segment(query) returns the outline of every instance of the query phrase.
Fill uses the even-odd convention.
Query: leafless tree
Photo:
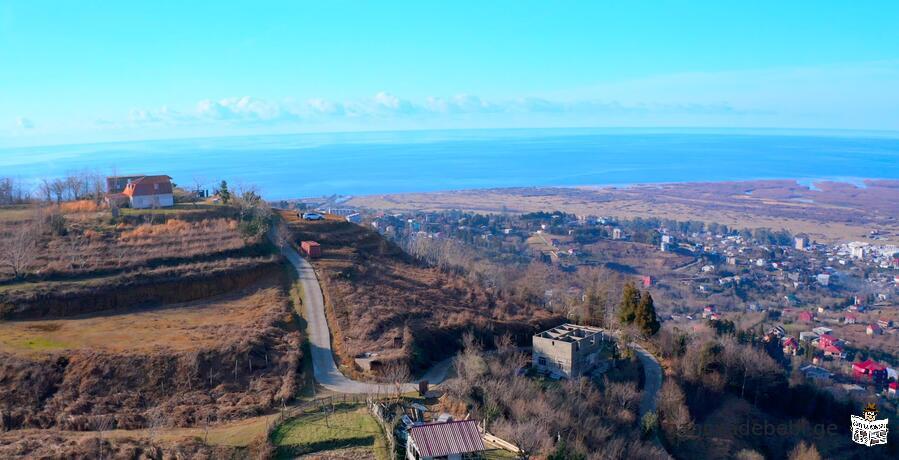
[[[685,396],[678,384],[671,380],[666,380],[662,387],[660,394],[659,409],[662,421],[661,422],[662,428],[668,436],[675,444],[679,444],[692,436],[694,424],[687,406]]]
[[[396,400],[398,400],[402,394],[403,386],[411,380],[411,374],[408,365],[402,362],[394,361],[385,366],[382,375],[385,380],[392,385],[395,395]]]
[[[804,441],[800,441],[789,454],[789,460],[821,460],[821,456],[814,444],[807,443]]]
[[[504,420],[498,422],[495,426],[498,434],[513,444],[518,448],[521,458],[528,459],[542,450],[547,446],[551,444],[550,436],[544,424],[536,418],[519,422]]]
[[[27,273],[28,269],[32,267],[37,257],[37,250],[38,234],[34,225],[19,225],[14,227],[6,238],[0,238],[0,266],[5,267],[11,270],[15,278],[19,278]]]

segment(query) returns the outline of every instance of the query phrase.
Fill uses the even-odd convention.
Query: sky
[[[308,132],[431,129],[560,127],[712,127],[899,131],[899,1],[789,1],[449,1],[180,1],[0,0],[0,147],[171,138]]]

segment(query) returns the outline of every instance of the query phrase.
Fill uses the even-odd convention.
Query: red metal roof
[[[886,367],[876,362],[869,358],[866,361],[854,363],[855,368],[863,369],[869,371],[882,371],[886,369]]]
[[[132,180],[125,188],[123,193],[131,197],[136,196],[140,196],[164,194],[169,194],[173,193],[171,181],[171,177],[164,175],[156,176],[145,176]]]
[[[475,452],[484,451],[485,447],[475,420],[465,420],[442,423],[437,423],[415,426],[409,429],[409,433],[422,456],[427,457],[436,457]]]

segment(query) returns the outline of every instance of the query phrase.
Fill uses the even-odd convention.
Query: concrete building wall
[[[136,196],[131,198],[131,207],[135,209],[144,209],[153,208],[170,207],[174,205],[173,194],[159,194],[157,195],[146,195]]]
[[[598,365],[602,358],[601,352],[611,339],[600,333],[591,334],[588,332],[586,337],[581,336],[578,340],[567,340],[558,338],[548,337],[546,333],[540,333],[534,336],[532,340],[533,349],[532,356],[532,364],[534,368],[544,372],[552,373],[565,378],[575,378],[590,372]],[[561,327],[576,327],[578,326],[566,325]]]
[[[540,370],[557,374],[571,379],[573,367],[573,350],[572,343],[535,336],[533,339],[533,366]]]

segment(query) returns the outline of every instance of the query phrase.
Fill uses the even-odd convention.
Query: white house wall
[[[137,209],[159,208],[166,207],[172,207],[174,203],[173,195],[170,193],[168,194],[148,195],[136,196],[131,198],[131,207]]]

